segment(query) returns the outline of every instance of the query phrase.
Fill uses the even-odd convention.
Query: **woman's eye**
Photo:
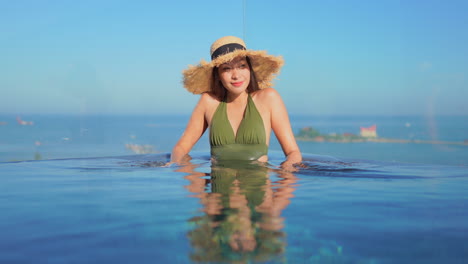
[[[229,67],[223,67],[222,70],[224,72],[230,71],[232,69]]]
[[[246,64],[242,64],[238,67],[241,69],[244,69],[248,66]]]

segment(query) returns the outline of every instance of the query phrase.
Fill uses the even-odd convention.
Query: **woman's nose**
[[[237,79],[238,73],[237,68],[233,68],[231,72],[231,78],[233,79]]]

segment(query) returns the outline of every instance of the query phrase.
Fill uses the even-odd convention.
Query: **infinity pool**
[[[423,165],[340,159],[326,156],[305,155],[304,166],[293,173],[278,169],[283,155],[274,152],[269,164],[211,164],[208,153],[195,153],[191,162],[183,166],[162,167],[168,160],[168,154],[162,154],[86,159],[73,159],[0,163],[0,263],[251,263],[255,262],[278,263],[466,263],[468,256],[468,167]]]

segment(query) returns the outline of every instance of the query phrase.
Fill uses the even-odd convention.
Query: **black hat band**
[[[229,43],[231,44],[226,44],[221,46],[214,51],[211,56],[212,61],[213,60],[222,55],[232,52],[236,50],[246,50],[246,49],[243,45],[236,43]]]

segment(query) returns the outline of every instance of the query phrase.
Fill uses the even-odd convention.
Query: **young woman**
[[[211,154],[214,161],[254,160],[264,162],[268,160],[267,154],[271,131],[273,130],[287,158],[282,166],[291,169],[293,164],[302,162],[302,156],[293,134],[286,108],[279,94],[271,86],[271,82],[283,64],[282,58],[269,55],[264,51],[257,51],[247,50],[244,42],[240,38],[228,36],[216,40],[211,47],[211,62],[201,61],[199,65],[190,67],[183,72],[185,89],[195,94],[202,94],[200,99],[194,110],[184,133],[172,151],[171,162],[181,163],[185,159],[192,148],[206,130],[210,127],[210,136]]]

